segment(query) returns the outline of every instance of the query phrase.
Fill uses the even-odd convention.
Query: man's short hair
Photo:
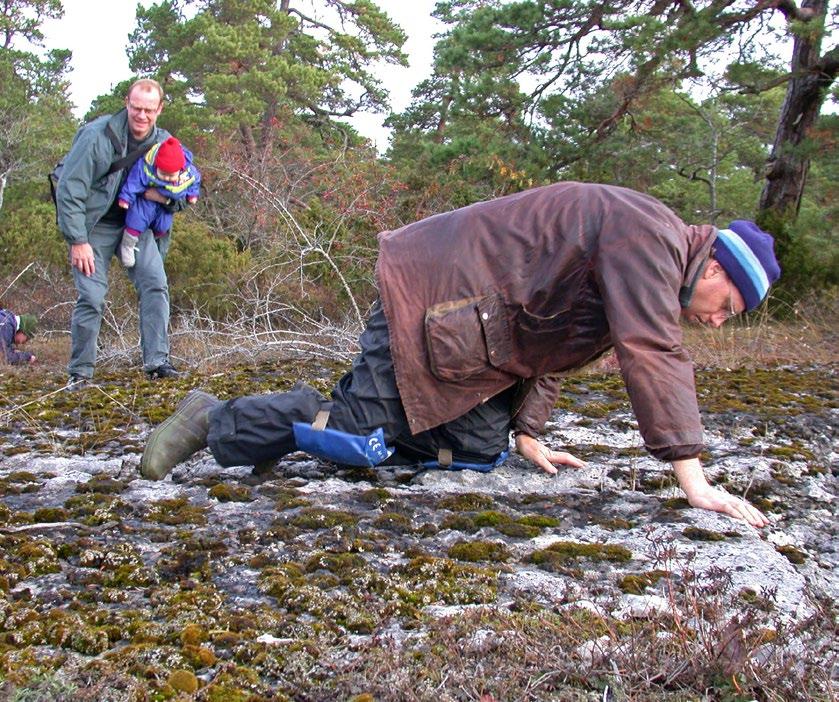
[[[157,90],[161,104],[164,99],[164,92],[160,83],[154,79],[146,78],[141,78],[132,83],[127,92],[126,97],[129,98],[135,89],[140,89],[144,91],[148,91]]]

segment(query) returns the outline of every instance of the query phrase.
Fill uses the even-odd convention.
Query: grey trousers
[[[386,320],[381,305],[377,302],[360,340],[361,350],[348,371],[332,391],[330,401],[308,385],[299,383],[288,392],[242,397],[224,402],[210,412],[209,447],[217,462],[224,466],[251,465],[280,458],[296,449],[292,427],[293,422],[312,422],[320,409],[330,402],[329,428],[357,435],[367,435],[381,427],[385,436],[385,444],[396,447],[396,453],[387,464],[409,464],[436,459],[439,448],[451,449],[454,460],[472,463],[491,463],[508,445],[514,387],[506,390],[453,421],[412,436],[396,385]]]
[[[108,274],[111,263],[118,250],[124,227],[102,223],[95,226],[88,239],[94,253],[95,273],[90,277],[85,276],[75,268],[72,269],[78,295],[71,322],[71,357],[67,368],[70,374],[91,378],[96,364],[97,344],[108,287]],[[151,232],[146,230],[139,238],[135,267],[125,270],[138,295],[141,346],[144,370],[153,370],[169,360],[168,326],[169,322],[169,300],[168,283],[164,267],[165,248],[160,250]],[[165,247],[169,245],[166,237]]]

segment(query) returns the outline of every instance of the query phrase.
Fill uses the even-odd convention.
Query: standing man
[[[97,344],[108,287],[108,272],[113,257],[117,255],[125,225],[125,210],[118,205],[117,197],[128,162],[115,172],[111,167],[116,161],[128,156],[139,157],[153,145],[169,138],[168,132],[155,126],[163,107],[163,90],[157,81],[142,78],[131,85],[125,101],[125,108],[113,115],[103,116],[80,129],[65,160],[56,192],[58,226],[70,248],[70,262],[78,295],[72,318],[71,330],[72,348],[68,370],[71,387],[81,387],[92,379],[96,362]],[[125,271],[138,293],[140,332],[144,371],[152,378],[170,378],[179,375],[169,361],[169,294],[164,262],[168,238],[155,242],[151,231],[141,232],[137,245],[135,266]],[[169,205],[169,200],[156,189],[145,190],[144,198]]]
[[[670,462],[691,506],[725,513],[759,527],[768,524],[764,516],[746,501],[710,486],[698,458],[704,446],[692,363],[682,343],[681,321],[718,327],[732,316],[757,308],[780,273],[770,236],[751,222],[737,219],[726,229],[685,224],[662,203],[647,195],[616,186],[567,182],[539,188],[437,215],[380,236],[376,273],[380,296],[360,340],[361,353],[332,392],[331,403],[302,383],[288,392],[220,400],[198,390],[188,395],[175,413],[151,433],[140,465],[144,477],[159,479],[197,450],[208,446],[220,465],[257,465],[298,449],[342,463],[373,466],[387,461],[487,470],[505,460],[511,430],[519,453],[547,473],[556,474],[558,465],[581,466],[570,453],[550,449],[538,439],[560,393],[560,374],[586,365],[610,348],[614,348],[646,448],[658,459]]]
[[[16,315],[7,309],[0,309],[0,359],[11,365],[33,365],[37,360],[35,355],[26,351],[20,350],[36,332],[38,321],[34,315],[28,314]]]

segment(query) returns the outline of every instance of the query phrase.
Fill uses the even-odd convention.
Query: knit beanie
[[[176,138],[171,136],[164,140],[160,145],[155,156],[155,167],[162,171],[169,173],[177,173],[186,165],[186,158],[180,143]]]
[[[36,332],[38,324],[38,320],[36,316],[29,314],[24,314],[19,316],[19,325],[18,330],[26,335],[26,336],[31,338]]]
[[[774,253],[774,240],[771,235],[761,230],[754,222],[746,220],[733,220],[727,229],[719,230],[715,245],[715,257],[721,265],[740,292],[746,304],[746,312],[756,308],[766,296],[770,287],[780,277],[780,268]]]

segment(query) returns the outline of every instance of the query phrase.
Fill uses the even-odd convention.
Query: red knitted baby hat
[[[175,137],[170,136],[163,142],[159,146],[155,159],[155,167],[163,172],[172,173],[177,173],[186,165],[186,158],[180,143]]]

